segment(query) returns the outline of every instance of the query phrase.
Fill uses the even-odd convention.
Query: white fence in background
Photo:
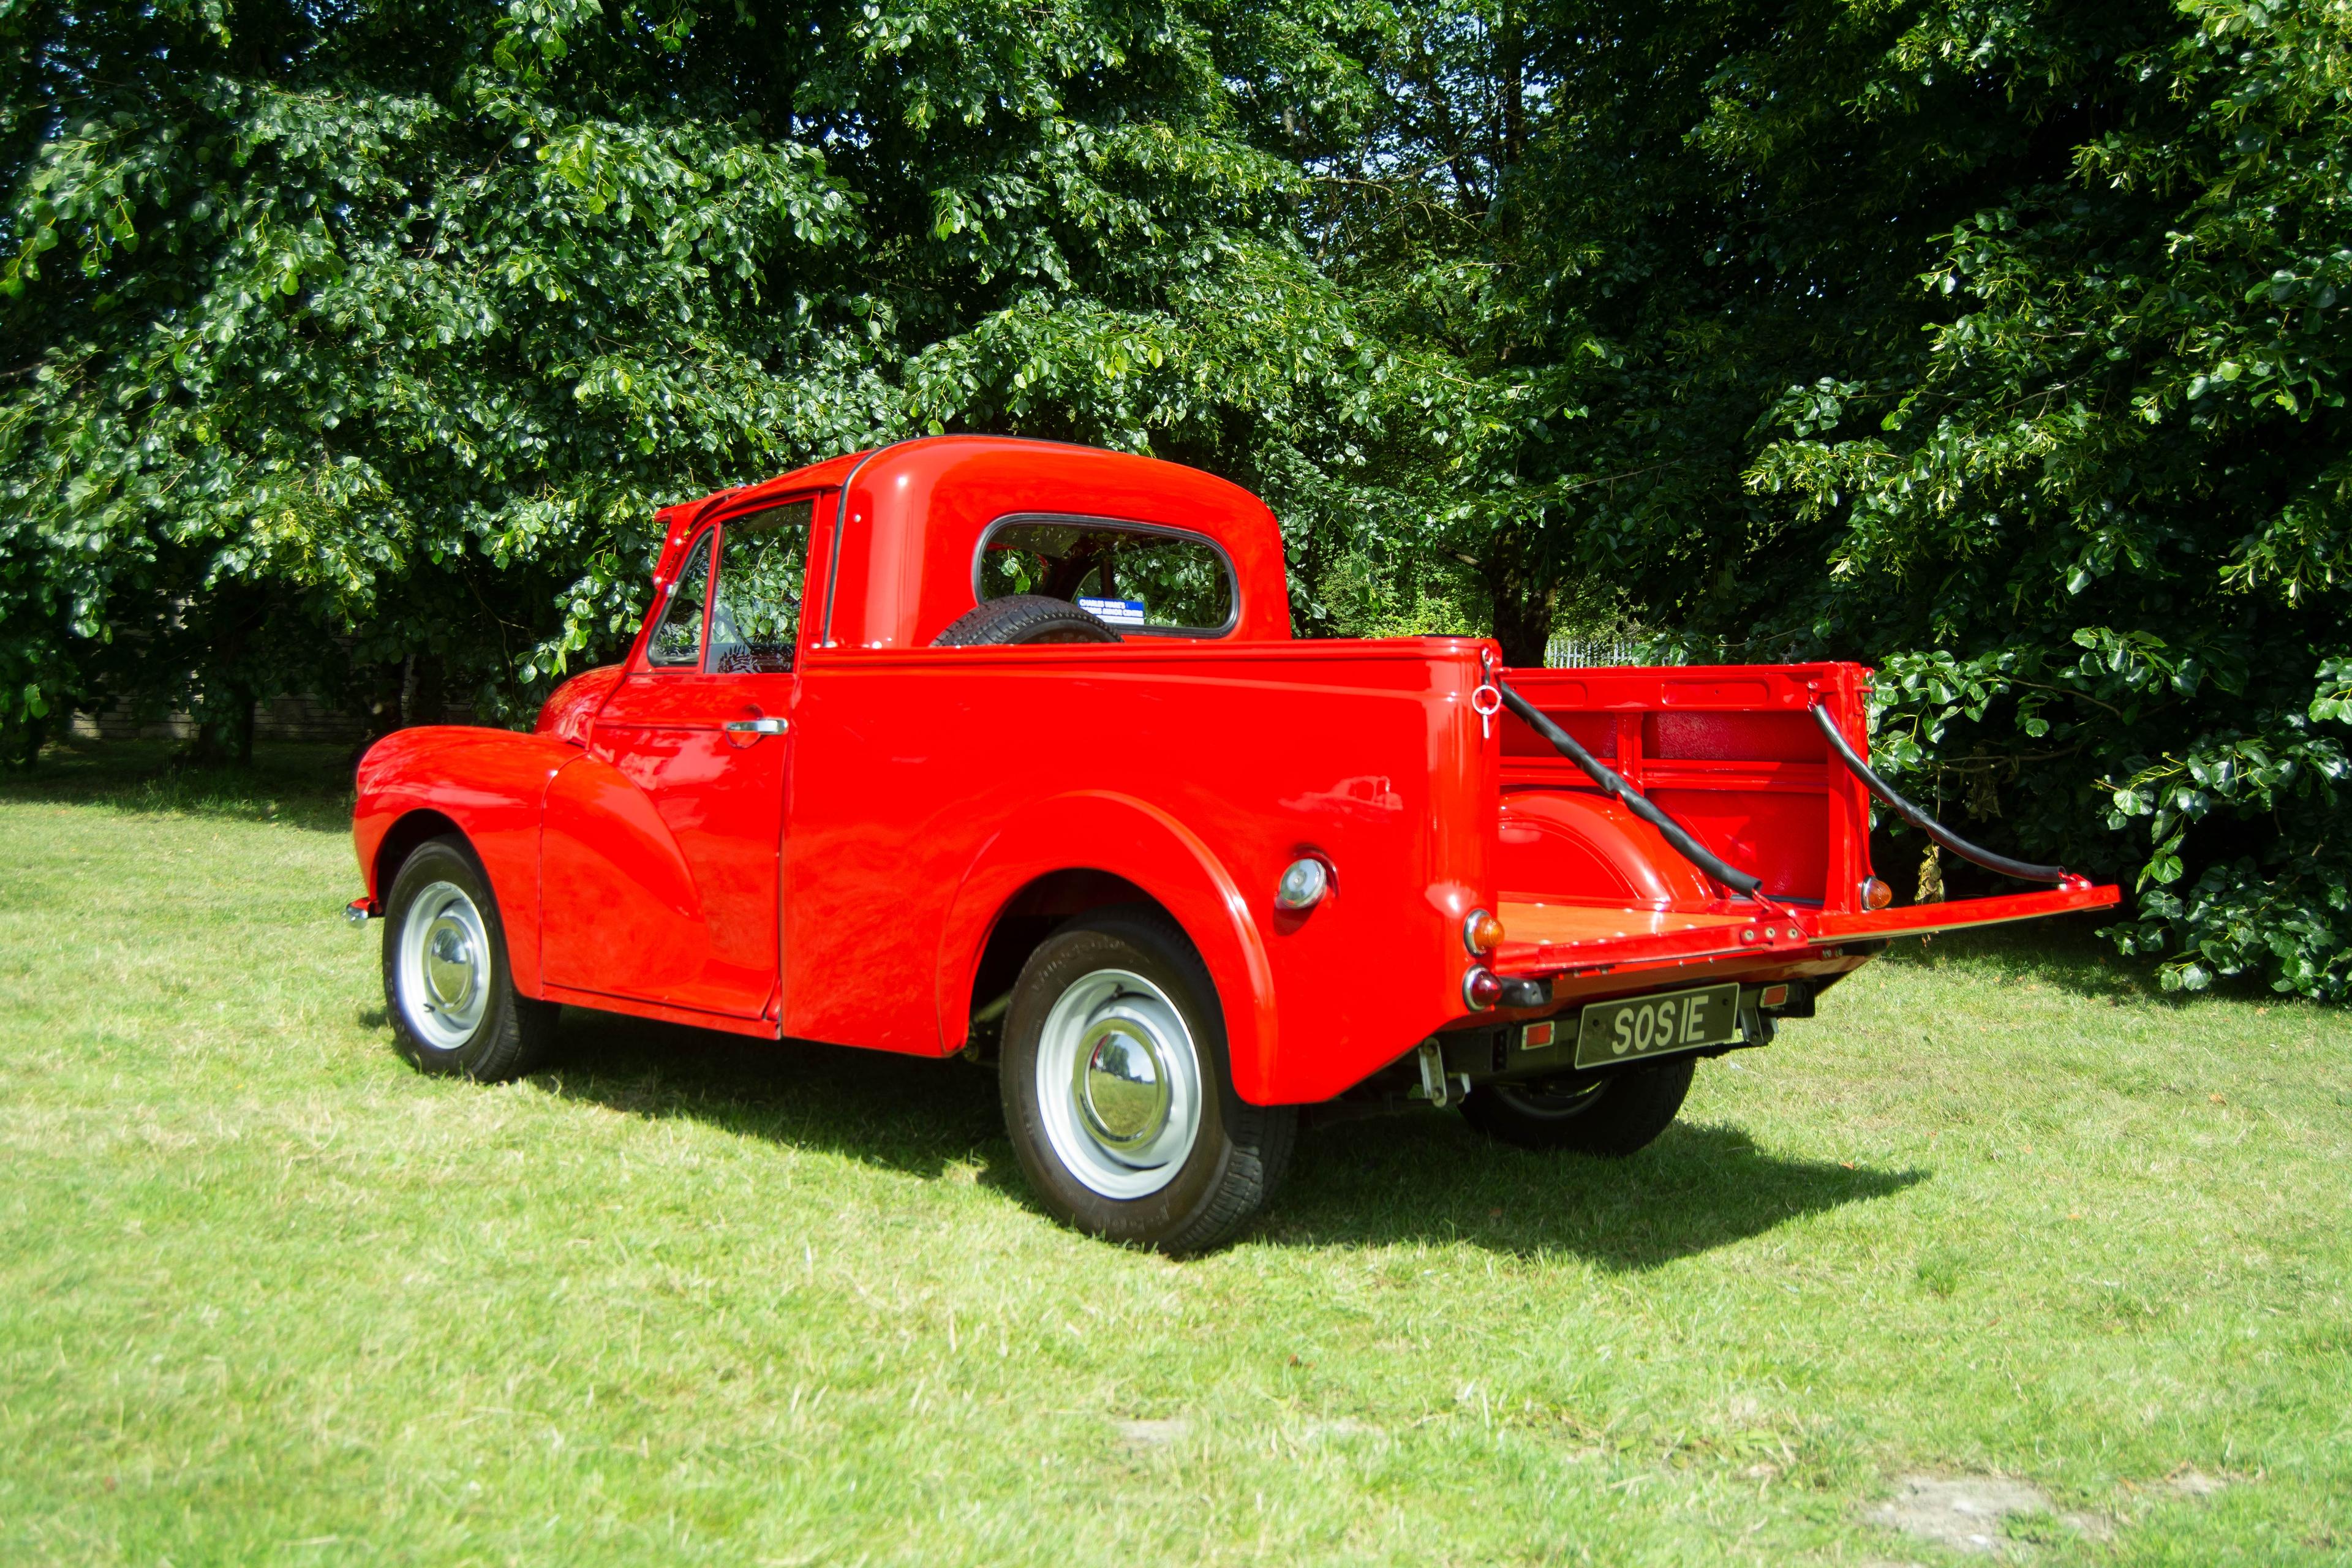
[[[1680,649],[1647,642],[1624,639],[1594,639],[1563,636],[1551,637],[1547,646],[1545,666],[1551,668],[1673,665],[1689,662],[1686,654]]]

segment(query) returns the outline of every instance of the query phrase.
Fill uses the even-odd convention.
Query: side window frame
[[[983,565],[991,542],[1002,529],[1030,523],[1091,528],[1176,540],[1207,546],[1215,554],[1225,574],[1231,605],[1224,624],[1213,628],[1121,625],[1121,637],[1144,636],[1211,640],[1230,636],[1241,625],[1244,586],[1231,555],[1221,542],[1205,533],[1180,528],[1117,518],[1081,514],[1023,511],[1002,515],[986,524],[975,547],[970,572],[974,605],[989,602],[982,595]]]
[[[679,574],[665,588],[662,602],[654,617],[646,640],[644,667],[650,673],[701,673],[709,653],[710,602],[718,579],[719,526],[712,524],[698,527],[681,553]],[[691,575],[697,552],[708,549],[709,563],[704,574],[695,658],[691,661],[675,662],[656,658],[655,647],[676,606],[678,589]]]
[[[710,674],[731,673],[709,668],[714,650],[712,635],[726,570],[730,534],[739,526],[772,513],[804,505],[811,509],[801,542],[799,594],[794,597],[793,634],[790,643],[791,666],[787,670],[761,672],[768,674],[792,674],[799,671],[809,642],[811,611],[806,593],[823,508],[821,492],[806,492],[766,500],[726,512],[711,524],[710,531],[717,536],[712,552],[712,566],[708,585],[704,638],[698,668]]]

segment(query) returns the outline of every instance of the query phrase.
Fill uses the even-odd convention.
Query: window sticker
[[[1087,597],[1076,599],[1077,605],[1108,625],[1144,626],[1150,624],[1145,602],[1141,600]]]

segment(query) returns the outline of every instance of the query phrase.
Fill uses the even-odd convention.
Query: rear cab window
[[[1215,637],[1231,630],[1238,622],[1239,603],[1234,567],[1223,548],[1205,536],[1153,525],[1091,518],[1022,515],[1000,519],[982,536],[974,565],[974,595],[980,603],[1018,595],[1036,595],[1073,602],[1122,634]]]

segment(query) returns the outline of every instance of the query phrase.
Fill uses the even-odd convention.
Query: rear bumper
[[[1850,944],[2114,907],[2120,901],[2120,889],[2076,880],[2051,890],[1853,913],[1785,909],[1745,914],[1676,916],[1637,911],[1557,909],[1541,905],[1505,905],[1501,911],[1507,930],[1535,929],[1539,940],[1505,942],[1495,952],[1489,966],[1504,978],[1601,973],[1655,966],[1682,967],[1719,959],[1800,961]]]

